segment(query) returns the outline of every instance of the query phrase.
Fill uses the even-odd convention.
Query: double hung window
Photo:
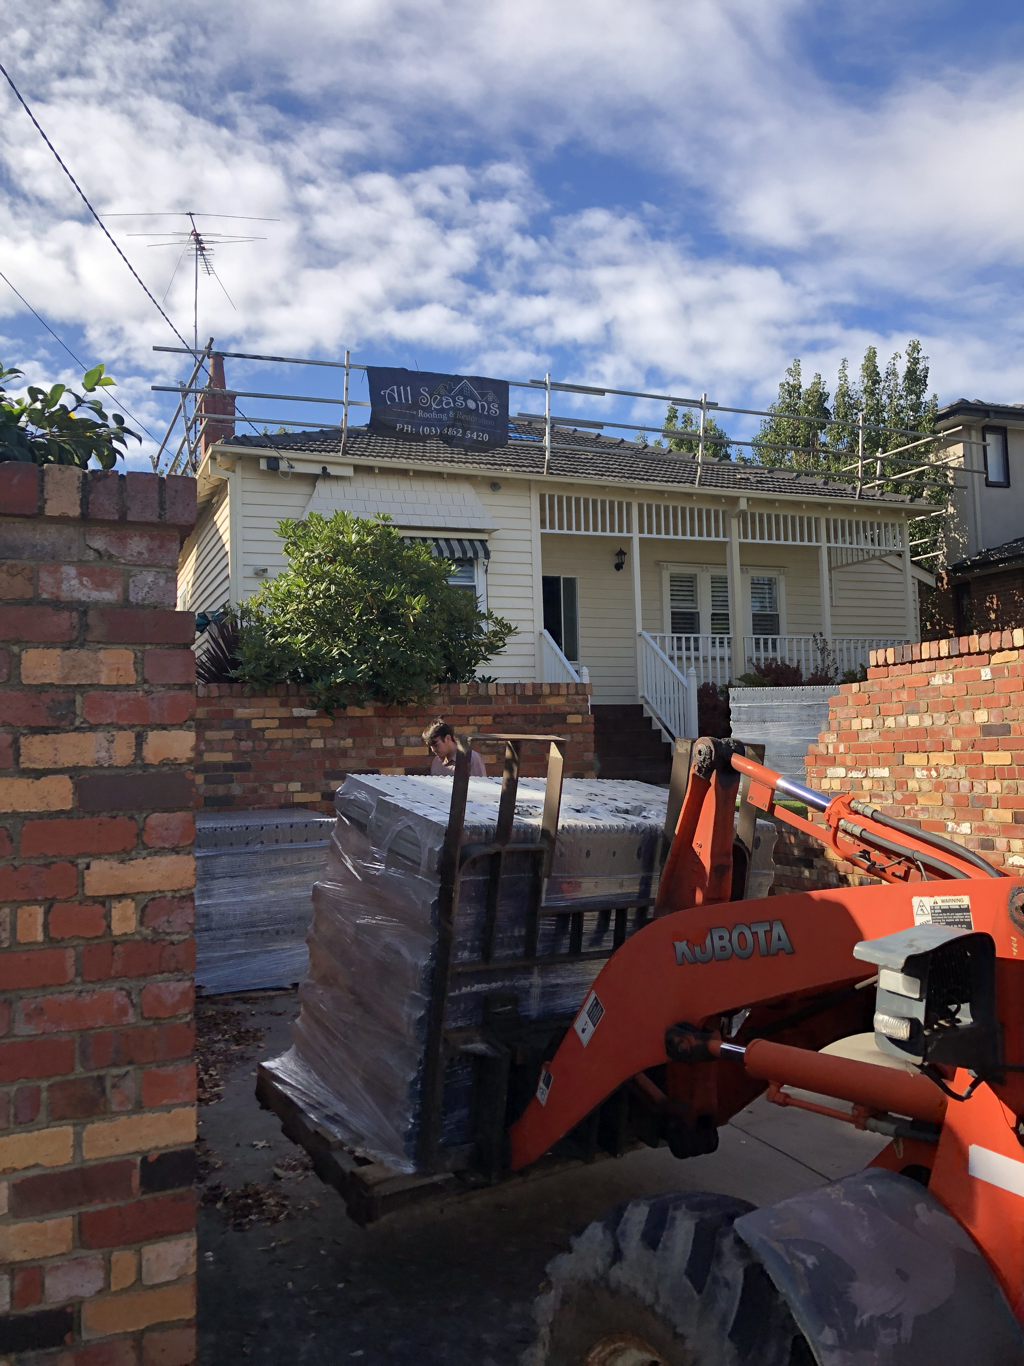
[[[780,621],[778,579],[773,576],[751,575],[750,580],[752,634],[756,637],[777,636],[780,630]]]
[[[705,570],[698,573],[670,572],[669,577],[669,609],[671,634],[687,636],[701,634],[702,619],[711,635],[727,637],[730,633],[730,609],[728,579],[726,575],[709,573]]]
[[[711,609],[710,618],[711,634],[718,636],[725,636],[730,634],[730,608],[728,578],[724,575],[712,575],[710,577],[710,591]]]
[[[669,588],[671,631],[672,635],[700,635],[700,621],[698,583],[697,574],[671,573],[669,581]]]

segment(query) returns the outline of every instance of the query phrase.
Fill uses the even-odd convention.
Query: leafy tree
[[[686,409],[680,419],[678,408],[674,405],[669,405],[664,426],[666,430],[678,430],[682,433],[695,434],[668,438],[666,447],[674,451],[683,452],[696,457],[700,452],[699,417],[695,417],[690,409]],[[717,423],[712,415],[706,413],[704,427],[704,458],[732,459],[732,451],[726,431]],[[661,447],[663,443],[660,438],[652,444],[656,447]]]
[[[261,689],[285,680],[303,684],[319,707],[331,712],[350,705],[425,703],[438,683],[471,681],[478,666],[501,651],[516,628],[501,618],[478,610],[474,594],[448,584],[450,562],[433,558],[425,546],[407,544],[385,516],[367,520],[339,510],[327,518],[313,512],[303,521],[284,519],[277,528],[290,567],[240,605],[235,615],[238,631],[234,677]]]
[[[141,437],[126,427],[122,415],[114,414],[110,419],[97,398],[87,398],[58,383],[45,390],[33,385],[27,386],[27,397],[9,397],[5,381],[23,377],[20,369],[0,367],[0,461],[16,461],[39,464],[54,463],[85,468],[93,458],[104,469],[112,468],[130,438],[141,441]],[[100,388],[113,386],[115,381],[104,373],[105,365],[99,364],[83,374],[82,387],[88,395]]]
[[[847,457],[858,453],[858,439],[857,422],[860,409],[860,397],[856,389],[850,384],[848,361],[845,357],[841,360],[838,372],[837,383],[832,405],[832,416],[835,422],[845,424],[833,427],[828,431],[828,446],[837,458],[832,462],[835,469],[849,463]]]
[[[805,388],[802,382],[802,367],[799,359],[794,359],[779,387],[778,399],[768,407],[773,416],[764,420],[754,443],[754,451],[760,463],[770,466],[815,470],[823,467],[825,461],[820,452],[828,430],[827,421],[830,416],[829,395],[820,374],[816,373]]]
[[[850,382],[848,360],[841,360],[833,404],[818,374],[804,387],[799,358],[788,367],[777,397],[754,442],[755,458],[764,465],[835,473],[850,481],[858,476],[855,467],[859,449],[858,416],[864,415],[864,480],[875,487],[924,499],[938,509],[947,506],[952,476],[950,468],[932,460],[937,447],[929,442],[904,451],[915,442],[914,432],[926,436],[934,430],[938,407],[936,395],[928,396],[929,365],[919,339],[908,340],[904,353],[895,352],[882,371],[875,346],[866,347],[856,386]],[[945,516],[937,515],[915,524],[915,558],[928,557],[929,568],[940,568]],[[829,415],[844,425],[825,424]],[[892,452],[900,452],[887,462],[882,457]]]
[[[882,433],[869,429],[884,424],[884,406],[882,396],[882,377],[878,367],[877,352],[875,346],[868,346],[860,368],[860,406],[864,416],[865,430],[864,447],[866,453],[874,454],[880,449],[882,441]]]

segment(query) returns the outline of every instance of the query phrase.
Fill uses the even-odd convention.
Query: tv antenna
[[[193,317],[194,349],[198,354],[198,294],[200,273],[214,278],[234,310],[235,305],[213,265],[214,251],[222,246],[267,240],[263,237],[201,230],[195,220],[199,218],[227,219],[255,222],[275,222],[280,220],[229,214],[209,214],[192,211],[154,212],[106,214],[102,217],[117,217],[150,218],[163,217],[184,218],[188,220],[188,228],[179,230],[171,228],[164,232],[131,232],[127,236],[156,237],[166,239],[148,243],[150,247],[174,246],[182,248],[160,304],[166,300],[181,265],[187,255],[191,254],[194,262],[193,279]]]

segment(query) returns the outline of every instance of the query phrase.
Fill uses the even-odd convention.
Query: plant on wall
[[[34,385],[27,386],[26,397],[9,397],[5,381],[24,377],[21,369],[0,367],[0,462],[9,461],[42,464],[54,463],[85,468],[93,458],[102,469],[111,469],[121,455],[129,437],[141,442],[141,437],[126,427],[120,414],[108,415],[97,398],[87,398],[57,383],[45,389]],[[98,364],[84,374],[81,384],[87,395],[99,389],[113,386],[115,381],[104,373],[104,364]]]
[[[504,619],[478,609],[475,594],[447,582],[453,568],[448,560],[433,558],[427,546],[407,543],[385,516],[367,520],[339,510],[327,518],[313,512],[303,521],[286,519],[277,526],[289,564],[285,572],[266,582],[230,616],[238,628],[233,677],[261,689],[283,681],[301,683],[320,707],[328,711],[376,703],[395,705],[427,701],[438,684],[471,681],[480,665],[502,651],[516,628]]]

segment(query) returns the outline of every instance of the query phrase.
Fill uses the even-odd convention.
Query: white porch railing
[[[869,651],[905,643],[905,639],[832,636],[827,641],[821,636],[746,636],[744,640],[744,660],[737,673],[748,672],[772,658],[792,665],[798,665],[805,677],[828,667],[831,672],[832,660],[826,657],[822,648],[826,643],[835,658],[835,671],[841,676],[845,671],[869,664]]]
[[[665,652],[648,633],[642,631],[639,635],[641,659],[641,701],[670,741],[682,735],[694,739],[698,734],[697,709],[697,678],[691,667],[685,677]]]
[[[719,685],[727,684],[732,677],[732,650],[731,637],[719,635],[684,635],[651,633],[651,639],[685,676],[692,667],[696,676],[697,684],[712,682]]]
[[[821,647],[825,642],[823,636],[747,636],[743,638],[742,658],[733,659],[733,638],[729,636],[660,634],[652,633],[651,640],[685,676],[693,668],[698,683],[726,684],[771,659],[799,666],[805,677],[833,663],[822,659]],[[906,643],[904,638],[833,636],[826,641],[835,658],[835,669],[838,675],[869,663],[869,651]]]
[[[546,628],[539,633],[540,641],[542,682],[551,684],[589,682],[589,672],[585,666],[580,666],[578,671],[568,659]]]

